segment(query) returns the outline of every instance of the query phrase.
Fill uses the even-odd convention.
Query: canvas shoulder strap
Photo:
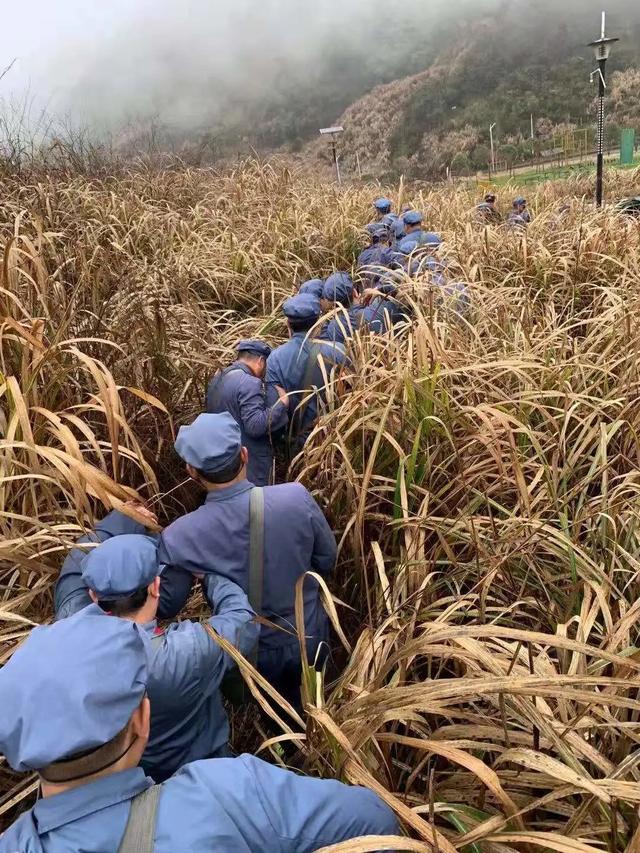
[[[314,387],[314,378],[317,367],[318,357],[322,353],[321,344],[313,343],[308,350],[304,373],[302,383],[302,387],[298,390],[308,393],[312,391]],[[300,431],[304,415],[309,402],[309,397],[307,396],[298,403],[292,421],[292,432],[295,434]]]
[[[313,389],[313,379],[317,366],[318,356],[322,353],[321,344],[313,343],[309,349],[305,369],[305,373],[303,379],[303,388],[300,390],[309,391]]]
[[[136,796],[132,801],[125,831],[118,849],[118,853],[153,853],[155,846],[155,835],[158,804],[162,787],[161,785],[154,785]]]
[[[248,597],[253,610],[260,616],[262,609],[264,566],[264,492],[262,488],[254,487],[250,494],[250,542],[249,565],[249,578]]]
[[[333,348],[334,352],[344,355],[345,349],[339,342],[324,341],[311,344],[313,345],[309,348],[303,381],[303,387],[299,390],[308,392],[306,398],[301,401],[296,409],[292,425],[294,434],[300,431],[305,411],[310,401],[309,392],[314,391],[314,382],[313,382],[318,365],[318,357],[321,356],[325,364],[334,365],[338,363],[325,351],[329,348]]]

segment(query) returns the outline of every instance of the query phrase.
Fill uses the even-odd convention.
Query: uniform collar
[[[254,376],[253,372],[249,367],[249,366],[244,363],[240,361],[236,361],[232,364],[230,369],[237,370],[241,370],[245,373],[249,375]]]
[[[153,785],[153,780],[147,777],[141,767],[131,769],[112,774],[90,783],[68,791],[46,798],[39,799],[33,809],[32,813],[39,835],[45,834],[74,821],[81,819],[108,807],[133,798],[139,793]]]
[[[206,503],[217,502],[227,500],[254,488],[254,484],[248,480],[244,480],[230,486],[220,489],[208,492],[206,499]]]

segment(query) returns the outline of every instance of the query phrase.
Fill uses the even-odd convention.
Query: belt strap
[[[256,487],[251,490],[250,497],[250,540],[248,597],[253,610],[260,616],[262,611],[264,565],[264,493],[262,488]]]
[[[345,349],[339,342],[323,341],[319,343],[313,343],[308,352],[302,389],[308,396],[297,406],[292,424],[292,433],[295,435],[301,432],[303,418],[310,401],[309,392],[313,391],[317,397],[319,389],[313,382],[316,371],[320,369],[318,363],[318,358],[321,357],[325,365],[335,366],[338,362],[325,351],[330,347],[336,352],[344,355]]]
[[[309,393],[313,390],[315,392],[313,380],[318,364],[317,365],[318,357],[322,352],[320,344],[312,344],[308,352],[307,360],[301,390],[305,392],[306,396],[298,405],[295,412],[295,431],[296,433],[301,431],[304,414],[310,401]]]
[[[118,849],[118,853],[153,853],[155,846],[155,835],[158,804],[162,787],[161,785],[154,785],[134,797],[132,801],[125,831]]]

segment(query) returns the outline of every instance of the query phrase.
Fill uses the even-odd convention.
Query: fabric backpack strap
[[[256,614],[261,615],[263,594],[264,562],[264,493],[262,488],[256,487],[251,490],[250,497],[250,539],[249,562],[249,576],[248,597],[251,605]]]
[[[133,798],[124,834],[118,849],[118,853],[153,853],[155,846],[155,835],[158,805],[162,787],[160,784],[148,788]]]
[[[301,431],[304,414],[310,401],[310,392],[314,390],[314,375],[317,368],[318,370],[318,357],[321,356],[324,363],[329,365],[334,366],[338,363],[336,359],[331,358],[325,350],[330,347],[336,352],[344,356],[345,350],[344,346],[337,342],[325,341],[312,343],[308,353],[303,381],[303,386],[300,390],[307,393],[306,399],[303,399],[296,408],[292,422],[292,434],[296,435]],[[319,389],[315,388],[316,394]]]
[[[306,362],[301,391],[306,392],[307,396],[313,389],[313,380],[317,365],[318,356],[323,352],[320,344],[314,343],[309,349]],[[308,396],[300,402],[296,408],[293,421],[294,429],[294,433],[300,432],[302,424],[303,417],[309,402]]]
[[[213,381],[214,383],[211,396],[208,402],[208,407],[212,409],[217,409],[220,405],[225,378],[231,373],[236,372],[244,372],[241,368],[232,366],[230,366],[219,372],[215,377]]]

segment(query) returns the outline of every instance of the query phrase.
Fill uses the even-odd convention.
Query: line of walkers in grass
[[[35,629],[0,672],[0,750],[14,770],[38,773],[43,796],[0,837],[0,851],[179,851],[184,850],[311,851],[352,837],[398,833],[396,818],[371,790],[303,777],[248,756],[233,757],[229,745],[229,724],[221,691],[238,680],[234,656],[242,654],[297,712],[301,709],[300,687],[305,665],[321,670],[328,665],[330,633],[319,582],[309,572],[328,582],[338,556],[335,536],[313,496],[298,482],[273,485],[274,443],[283,435],[290,452],[300,449],[314,427],[328,382],[349,369],[348,340],[359,328],[390,334],[412,315],[397,295],[404,281],[424,280],[442,289],[450,287],[445,263],[437,256],[441,238],[422,229],[422,216],[414,210],[394,219],[387,199],[375,202],[378,220],[367,227],[371,245],[359,257],[360,288],[344,271],[306,283],[282,307],[289,326],[289,341],[273,350],[261,340],[240,341],[236,361],[211,379],[205,412],[179,430],[174,449],[205,498],[200,508],[175,520],[159,534],[154,513],[137,502],[109,513],[67,556],[54,590],[55,623]],[[200,589],[211,613],[207,620],[164,623],[182,613],[195,587]],[[302,581],[303,626],[296,617],[296,586]],[[322,315],[334,312],[322,326]]]

